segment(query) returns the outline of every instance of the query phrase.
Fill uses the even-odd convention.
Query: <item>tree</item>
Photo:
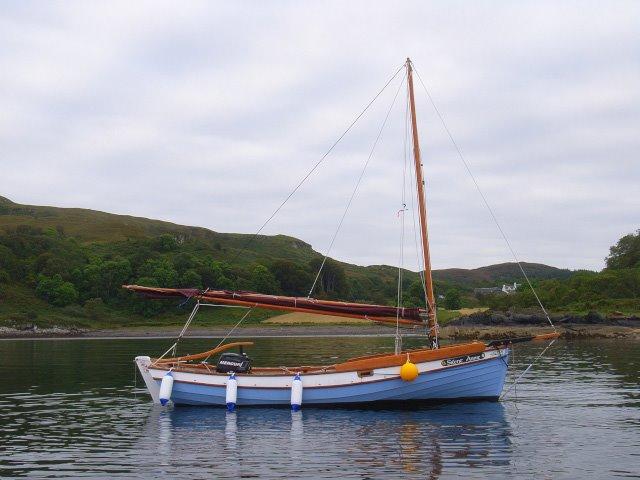
[[[306,295],[312,283],[313,279],[310,273],[300,266],[290,261],[280,260],[275,262],[271,265],[270,269],[278,282],[284,294],[296,296],[299,295]]]
[[[130,277],[132,272],[131,266],[128,260],[124,259],[105,261],[101,266],[100,271],[100,277],[102,285],[106,292],[106,296],[109,297],[113,296]]]
[[[192,269],[196,266],[196,260],[191,254],[182,252],[180,253],[174,258],[173,263],[175,268],[179,274],[184,274],[187,270]]]
[[[23,270],[21,262],[18,257],[14,254],[12,250],[4,245],[0,244],[0,268],[4,269],[10,276],[16,279],[20,279],[23,275]]]
[[[156,258],[160,255],[152,249],[149,241],[136,241],[131,243],[130,247],[131,251],[127,256],[130,262],[133,269],[136,270],[148,260]]]
[[[59,285],[54,294],[52,303],[57,306],[66,306],[77,302],[79,296],[77,291],[72,283],[68,282],[64,282],[60,285]]]
[[[407,306],[422,307],[424,308],[426,306],[425,293],[424,287],[421,279],[416,279],[410,286],[408,290],[405,295],[405,301]]]
[[[126,259],[117,259],[104,261],[100,258],[95,258],[81,270],[79,275],[74,275],[74,277],[80,277],[75,280],[83,293],[83,298],[91,297],[106,300],[116,295],[122,285],[131,277],[132,271],[130,262]]]
[[[635,234],[629,234],[622,237],[615,245],[610,247],[610,255],[605,259],[607,268],[612,269],[619,269],[640,267],[640,229],[635,232]]]
[[[341,264],[334,260],[327,258],[325,262],[316,285],[315,290],[319,295],[324,294],[328,296],[341,297],[347,296],[349,291],[345,271]],[[313,272],[318,272],[322,264],[322,258],[316,258],[310,262],[310,267]]]
[[[446,291],[444,302],[446,310],[456,310],[460,309],[461,305],[461,297],[460,292],[457,288],[452,288]]]
[[[73,284],[69,282],[64,281],[60,275],[56,275],[52,277],[41,275],[38,280],[38,284],[36,288],[36,293],[53,305],[62,307],[77,302],[78,298],[78,293]]]
[[[178,242],[174,236],[170,234],[161,234],[156,240],[156,248],[161,251],[168,252],[176,250],[178,246]]]
[[[275,294],[279,293],[279,285],[274,275],[263,265],[256,264],[251,273],[251,286],[253,291],[266,294]]]
[[[187,288],[202,288],[202,278],[195,270],[189,269],[180,277],[180,286]]]
[[[140,268],[138,273],[142,277],[148,279],[152,278],[156,280],[156,284],[148,286],[171,287],[175,287],[178,281],[178,275],[171,262],[165,259],[160,259],[156,260],[147,260]]]
[[[106,311],[104,303],[102,298],[93,298],[86,301],[83,307],[85,314],[90,318],[94,320],[99,320],[103,318]]]
[[[220,289],[231,290],[235,288],[234,282],[232,279],[232,274],[230,266],[226,262],[211,261],[197,272],[201,275],[201,281],[204,286],[216,289]]]

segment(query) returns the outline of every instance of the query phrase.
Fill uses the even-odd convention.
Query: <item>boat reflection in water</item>
[[[338,409],[328,410],[309,408],[295,413],[282,409],[245,408],[233,413],[208,408],[206,416],[200,407],[183,407],[166,410],[154,407],[149,419],[146,441],[151,441],[158,456],[164,457],[162,464],[180,468],[181,473],[193,467],[201,474],[205,471],[223,477],[247,474],[292,476],[304,471],[319,477],[334,475],[338,468],[346,475],[396,478],[400,474],[410,477],[435,478],[468,471],[469,467],[476,467],[478,473],[504,472],[504,467],[509,465],[511,450],[511,430],[502,404],[497,402],[477,402],[452,404],[404,410]]]

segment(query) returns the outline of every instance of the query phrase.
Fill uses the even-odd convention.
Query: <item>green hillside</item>
[[[135,298],[120,288],[124,282],[171,287],[205,287],[252,290],[275,294],[306,295],[323,257],[304,241],[284,235],[261,236],[216,232],[203,228],[178,225],[168,222],[83,209],[21,205],[0,196],[0,324],[71,324],[88,326],[146,324],[153,321],[180,322],[185,314],[172,302],[147,301]],[[396,302],[397,268],[384,265],[358,266],[330,259],[326,264],[314,295],[318,297],[392,304]],[[471,270],[449,269],[433,272],[437,294],[444,294],[452,289],[460,290],[464,301],[477,303],[471,293],[474,287],[522,280],[516,264],[506,263]],[[525,264],[531,279],[567,279],[573,272],[539,264]],[[405,303],[420,302],[418,273],[405,271]],[[209,313],[212,322],[234,321],[238,312]],[[266,318],[269,313],[260,313],[253,319]]]
[[[124,215],[118,215],[87,209],[24,205],[14,203],[4,197],[0,197],[0,228],[7,232],[11,227],[26,225],[46,230],[53,229],[84,244],[111,244],[127,241],[151,238],[166,234],[174,236],[178,243],[189,242],[196,242],[209,248],[213,253],[218,252],[220,258],[226,257],[230,258],[241,252],[237,262],[248,263],[266,258],[273,259],[287,259],[306,262],[318,254],[312,250],[310,245],[298,239],[282,235],[257,237],[248,250],[242,247],[251,235],[215,232],[204,228],[178,225],[168,222]]]
[[[455,268],[438,270],[433,272],[433,276],[435,280],[449,283],[455,285],[465,287],[477,287],[495,285],[503,283],[511,283],[515,281],[521,281],[523,277],[521,272],[517,264],[513,262],[505,263],[482,267],[474,269],[465,269]],[[534,279],[565,279],[570,277],[574,272],[567,269],[562,269],[542,264],[522,262],[521,263],[529,278]]]
[[[278,259],[304,263],[320,256],[309,244],[296,238],[283,235],[257,236],[248,246],[244,246],[252,235],[216,232],[200,227],[184,226],[168,222],[124,215],[118,215],[87,209],[24,205],[17,204],[0,195],[0,229],[28,225],[44,229],[57,229],[85,244],[98,243],[114,243],[131,240],[156,237],[165,234],[173,235],[181,241],[200,241],[210,254],[224,261],[236,257],[234,261],[246,264]],[[520,280],[522,276],[515,263],[505,263],[474,269],[464,269],[458,268],[435,270],[433,276],[435,280],[467,287],[474,287],[506,281]],[[364,267],[341,262],[350,275],[362,279],[381,277],[385,279],[397,278],[397,268],[386,265],[375,265]],[[523,263],[531,278],[566,278],[571,275],[571,271],[541,264]],[[405,271],[411,280],[418,278],[414,272]]]

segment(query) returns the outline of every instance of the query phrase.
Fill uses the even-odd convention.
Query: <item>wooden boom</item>
[[[149,298],[162,298],[181,297],[188,298],[211,304],[219,304],[284,311],[308,313],[362,319],[395,325],[397,323],[408,326],[416,326],[425,325],[422,319],[423,309],[411,307],[403,308],[388,306],[324,300],[302,297],[293,297],[261,294],[252,292],[216,290],[178,289],[140,286],[136,285],[122,285],[125,289],[136,292]]]

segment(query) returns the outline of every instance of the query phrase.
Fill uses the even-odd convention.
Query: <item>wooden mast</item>
[[[427,226],[427,216],[422,165],[417,126],[412,68],[411,60],[408,57],[406,62],[409,97],[413,143],[413,149],[415,166],[419,212],[424,265],[424,281],[428,313],[429,340],[430,338],[432,348],[438,348],[436,312],[432,278]]]

